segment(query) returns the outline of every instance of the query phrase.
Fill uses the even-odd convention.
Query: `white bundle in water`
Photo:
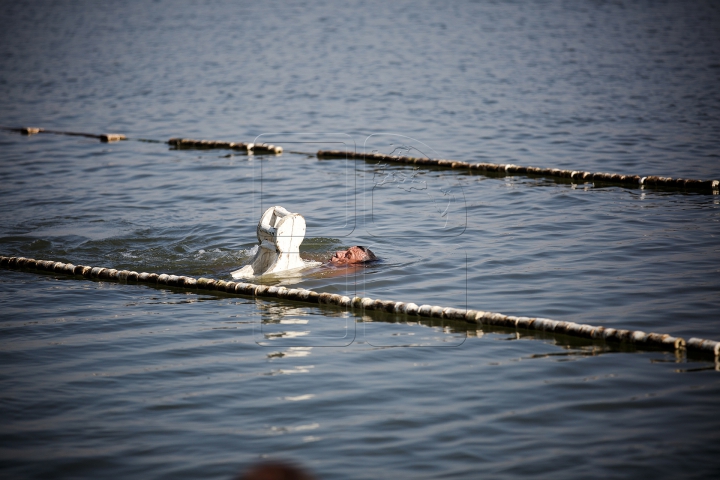
[[[280,206],[275,206],[267,209],[262,215],[257,227],[257,236],[259,243],[257,252],[251,263],[231,273],[233,278],[237,279],[248,278],[270,274],[277,274],[288,271],[296,271],[309,265],[300,258],[299,247],[304,239],[306,224],[303,216],[297,213],[292,213]]]

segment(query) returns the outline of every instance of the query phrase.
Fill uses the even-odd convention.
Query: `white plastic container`
[[[306,225],[304,217],[297,213],[292,213],[280,206],[269,207],[263,214],[257,226],[257,237],[259,241],[258,250],[250,265],[245,266],[231,273],[232,277],[236,279],[248,278],[271,274],[277,274],[281,272],[301,269],[308,266],[301,258],[299,254],[299,247],[305,237]]]

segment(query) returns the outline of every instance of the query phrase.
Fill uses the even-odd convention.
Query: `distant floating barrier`
[[[181,138],[173,138],[168,141],[168,144],[177,148],[210,149],[227,149],[244,151],[249,153],[266,154],[280,154],[284,151],[282,147],[268,144],[260,143],[227,142],[206,140],[197,140]]]
[[[350,297],[337,294],[321,293],[305,289],[263,285],[203,278],[121,270],[109,268],[85,266],[45,260],[0,256],[0,267],[11,269],[22,269],[76,276],[85,278],[128,283],[136,283],[174,287],[192,290],[217,291],[229,294],[261,298],[276,298],[309,303],[332,305],[354,310],[383,312],[395,314],[428,318],[438,318],[477,324],[540,331],[611,342],[645,346],[670,351],[686,349],[689,354],[720,356],[720,342],[697,338],[685,339],[663,334],[587,325],[541,318],[511,316],[492,312],[399,302],[361,297]]]
[[[36,127],[25,127],[18,129],[20,133],[21,133],[25,135],[32,135],[44,132],[44,129]]]
[[[633,186],[644,186],[678,188],[692,191],[720,193],[720,180],[706,180],[677,178],[657,176],[625,175],[613,173],[592,172],[517,165],[513,164],[476,163],[444,159],[433,159],[422,157],[410,157],[372,153],[367,154],[333,150],[319,150],[316,155],[319,159],[347,158],[425,166],[431,166],[488,173],[518,175],[526,175],[568,179],[579,181],[590,181]],[[207,140],[198,140],[183,138],[172,138],[166,143],[179,149],[227,149],[259,154],[281,154],[284,147],[263,143],[230,142]],[[26,135],[46,133],[96,138],[104,142],[114,142],[128,139],[124,134],[98,134],[50,130],[38,127],[24,127],[18,128],[0,127],[0,129],[17,132]]]
[[[51,130],[37,127],[28,127],[16,128],[0,127],[1,128],[8,131],[12,131],[20,133],[24,135],[33,135],[41,133],[45,133],[61,135],[76,136],[81,136],[91,138],[96,138],[104,142],[114,142],[128,139],[124,134],[109,133],[107,134],[96,134],[79,132],[75,132]]]
[[[416,165],[442,167],[480,172],[494,172],[502,174],[521,174],[570,179],[580,181],[592,181],[637,186],[673,187],[697,191],[711,191],[716,194],[720,186],[720,180],[699,180],[654,176],[624,175],[608,173],[595,173],[583,171],[555,169],[509,164],[475,163],[442,159],[418,158],[372,153],[368,154],[340,151],[321,151],[317,152],[317,158],[348,158]]]
[[[265,143],[255,143],[229,142],[206,140],[198,140],[183,138],[172,138],[165,143],[180,149],[184,148],[203,149],[226,149],[237,150],[249,153],[264,154],[280,154],[284,151],[282,147]],[[79,136],[91,138],[96,138],[103,142],[114,142],[123,140],[127,140],[126,135],[114,133],[98,134],[66,131],[50,130],[38,127],[24,127],[18,128],[4,127],[0,127],[0,129],[16,132],[25,135],[33,135],[44,133],[73,136]]]

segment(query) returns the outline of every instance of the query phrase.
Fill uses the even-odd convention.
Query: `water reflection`
[[[316,397],[316,395],[314,394],[306,394],[304,395],[295,396],[289,397],[291,396],[285,397],[280,397],[281,400],[295,402],[300,401],[309,400]]]
[[[315,365],[308,365],[306,366],[296,366],[292,368],[286,369],[280,369],[272,370],[263,374],[263,375],[268,376],[285,375],[289,375],[303,373],[310,373],[314,366]]]
[[[310,334],[310,331],[285,331],[277,333],[265,333],[264,336],[265,339],[270,339],[270,340],[278,338],[283,338],[285,339],[302,337]]]
[[[260,323],[256,324],[253,333],[255,341],[258,345],[265,346],[311,347],[316,346],[346,346],[352,343],[355,337],[355,323],[354,316],[351,312],[329,309],[321,311],[316,308],[295,306],[269,303],[258,299],[257,304],[260,311]]]
[[[574,190],[581,189],[584,191],[588,191],[593,188],[594,188],[594,184],[592,183],[586,182],[582,184],[578,184],[572,183],[571,188]]]
[[[714,365],[710,365],[698,367],[682,369],[676,369],[675,371],[678,373],[688,373],[705,371],[712,370],[720,372],[720,359],[716,357],[714,363]]]
[[[273,358],[296,357],[305,357],[310,355],[313,347],[291,347],[285,351],[275,352],[267,354],[267,358]]]
[[[446,319],[409,320],[407,316],[380,314],[374,311],[372,315],[363,315],[359,321],[360,325],[358,331],[363,341],[375,347],[458,347],[466,341],[468,330],[453,328]],[[373,325],[382,322],[382,326]]]
[[[307,424],[295,426],[271,427],[270,431],[274,433],[282,434],[303,431],[314,430],[319,428],[321,426],[317,423],[310,423],[312,424]]]

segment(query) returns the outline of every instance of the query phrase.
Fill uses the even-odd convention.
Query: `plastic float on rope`
[[[297,213],[292,213],[280,206],[274,206],[267,209],[263,214],[257,226],[257,236],[259,243],[257,247],[257,252],[251,263],[238,270],[231,272],[232,277],[236,279],[249,278],[271,274],[279,274],[283,272],[294,271],[317,264],[317,262],[306,262],[299,256],[299,247],[305,237],[306,223],[304,217]]]
[[[500,313],[400,302],[362,297],[352,297],[298,288],[290,288],[202,278],[122,270],[27,258],[0,256],[0,268],[21,269],[83,277],[89,279],[127,283],[138,283],[181,288],[189,290],[218,291],[228,294],[264,298],[276,298],[322,305],[329,305],[347,309],[360,310],[366,315],[370,310],[390,314],[445,319],[468,323],[509,328],[540,331],[614,343],[632,344],[641,347],[645,346],[667,351],[686,350],[689,355],[714,357],[720,360],[720,342],[708,339],[692,338],[686,341],[682,338],[664,334],[611,328],[540,318],[508,316]]]
[[[269,144],[261,143],[223,142],[221,141],[201,140],[197,140],[182,138],[172,138],[166,143],[177,148],[215,149],[228,149],[245,151],[249,153],[262,154],[280,154],[284,151],[282,147]]]
[[[5,127],[0,127],[5,130],[18,132],[24,135],[33,135],[41,133],[47,133],[60,135],[77,136],[92,138],[96,138],[104,142],[114,142],[123,140],[127,140],[126,135],[113,133],[101,134],[100,135],[91,133],[48,130],[43,128],[35,127],[9,128]]]
[[[100,135],[100,140],[103,142],[113,142],[118,141],[125,140],[128,138],[123,134],[102,134],[104,135]]]
[[[686,190],[703,191],[710,191],[714,194],[718,194],[720,189],[720,180],[702,180],[652,176],[626,175],[609,173],[576,171],[507,164],[477,163],[444,159],[434,159],[423,157],[418,158],[394,155],[386,155],[378,153],[361,153],[331,150],[327,151],[319,150],[316,155],[320,159],[362,159],[372,162],[386,162],[401,163],[422,166],[429,166],[468,170],[486,173],[491,172],[506,175],[531,175],[547,177],[566,178],[570,180],[600,182],[645,187],[663,187],[682,188]]]
[[[720,342],[704,339],[694,338],[690,338],[687,342],[687,348],[708,353],[714,354],[715,358],[720,357]]]

